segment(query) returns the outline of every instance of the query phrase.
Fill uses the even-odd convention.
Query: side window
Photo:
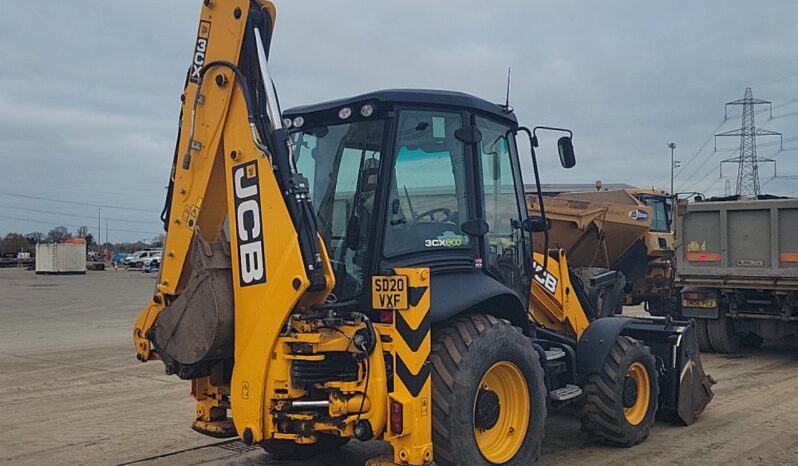
[[[325,241],[336,279],[335,296],[344,299],[358,295],[363,291],[369,259],[369,247],[373,222],[374,202],[379,176],[380,159],[383,142],[384,120],[377,119],[327,126],[311,127],[292,133],[296,147],[295,158],[298,170],[308,179],[320,234]]]
[[[453,135],[462,125],[461,114],[426,111],[402,111],[399,118],[396,162],[390,188],[384,250],[385,256],[394,256],[418,251],[460,249],[469,247],[469,237],[461,232],[460,225],[468,219],[468,207],[464,144]]]

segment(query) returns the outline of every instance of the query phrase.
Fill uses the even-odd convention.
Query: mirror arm
[[[563,132],[567,132],[570,138],[573,138],[573,134],[572,130],[565,128],[554,127],[544,126],[535,126],[532,130],[532,136],[537,138],[536,134],[537,130],[547,130]],[[526,129],[527,133],[530,130]]]
[[[529,138],[530,148],[538,200],[540,211],[540,215],[545,225],[548,221],[546,217],[541,186],[540,181],[539,172],[535,149],[536,145],[536,137],[533,132],[538,129],[550,129],[546,127],[536,127],[531,131],[526,127],[521,126],[516,130],[525,132]],[[548,252],[549,244],[549,233],[548,228],[543,231],[544,237],[544,250],[543,252],[544,258],[541,271],[532,271],[537,275],[543,275],[547,270],[548,260],[549,256]]]

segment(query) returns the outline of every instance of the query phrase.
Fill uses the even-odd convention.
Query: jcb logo
[[[199,29],[192,62],[190,76],[190,82],[199,83],[201,70],[206,61],[206,57],[210,32],[210,22],[204,21],[200,21]]]
[[[558,281],[556,277],[547,271],[544,271],[542,266],[535,261],[533,261],[533,267],[535,272],[533,275],[535,281],[539,283],[542,287],[548,291],[553,294],[557,291]],[[544,272],[540,273],[542,271]]]
[[[265,265],[265,258],[263,242],[263,226],[260,202],[259,187],[259,179],[256,160],[233,167],[233,177],[236,233],[238,241],[238,256],[240,279],[240,283],[242,287],[266,282]]]

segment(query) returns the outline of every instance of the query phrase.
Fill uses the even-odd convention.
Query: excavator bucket
[[[198,232],[192,241],[191,254],[192,273],[184,291],[161,311],[150,332],[153,345],[165,364],[168,373],[173,373],[184,379],[208,375],[212,362],[233,356],[233,297],[230,255],[224,242],[206,242]]]

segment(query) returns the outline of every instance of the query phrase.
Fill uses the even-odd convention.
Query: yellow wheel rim
[[[491,366],[482,378],[474,403],[474,435],[479,449],[485,459],[495,464],[502,464],[512,459],[523,443],[528,428],[531,405],[527,383],[520,369],[513,363],[506,361],[502,361]],[[489,397],[498,401],[499,406],[498,413],[492,412],[489,421],[489,426],[478,427],[479,423],[485,424],[478,417],[477,403],[480,399],[480,394],[490,393]]]
[[[624,415],[628,423],[632,425],[637,425],[641,423],[645,417],[648,410],[650,398],[650,385],[649,376],[646,368],[642,362],[634,362],[627,370],[626,378],[631,379],[635,386],[637,396],[632,405],[628,407],[624,407]]]

